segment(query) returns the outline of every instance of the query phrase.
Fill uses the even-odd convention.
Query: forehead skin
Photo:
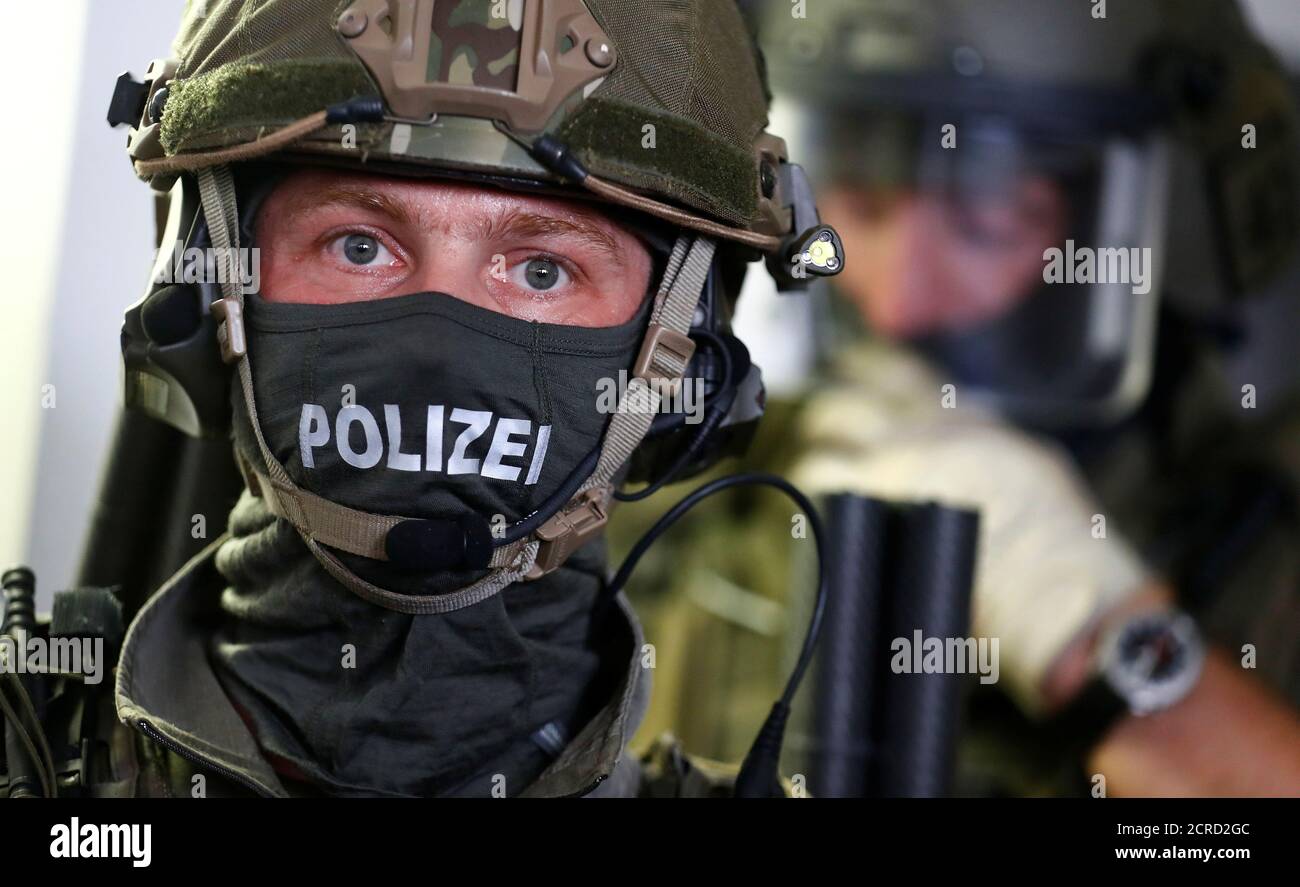
[[[610,219],[594,205],[459,183],[405,179],[345,171],[306,169],[292,173],[279,182],[258,211],[254,239],[259,249],[262,297],[275,301],[330,303],[370,300],[426,291],[443,292],[484,308],[528,320],[592,327],[617,325],[631,319],[648,293],[652,263],[649,251],[631,231]],[[521,286],[525,265],[539,256],[554,260],[564,269],[564,282],[542,293]],[[383,249],[383,258],[365,266],[345,261],[340,244],[352,233],[375,238]]]

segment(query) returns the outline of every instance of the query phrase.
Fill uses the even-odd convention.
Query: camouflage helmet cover
[[[759,54],[735,4],[708,0],[376,0],[189,0],[170,60],[150,67],[147,99],[128,146],[137,172],[161,190],[179,173],[277,151],[330,157],[336,162],[381,165],[406,174],[466,173],[555,182],[557,175],[528,152],[527,145],[544,134],[558,141],[594,176],[682,210],[677,222],[772,253],[791,225],[778,177],[769,174],[784,158],[784,142],[766,134],[768,98]],[[383,113],[349,123],[313,115],[362,97],[383,97]]]

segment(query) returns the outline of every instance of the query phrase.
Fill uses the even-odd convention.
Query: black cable
[[[708,406],[708,414],[690,441],[662,477],[640,490],[631,493],[619,491],[614,492],[614,499],[623,502],[633,502],[645,499],[666,485],[672,483],[699,451],[728,413],[735,398],[735,390],[732,383],[733,365],[729,350],[721,337],[710,331],[702,329],[692,329],[689,334],[693,338],[705,339],[720,355],[723,366],[723,374],[718,394]],[[684,418],[680,424],[685,425]]]
[[[724,396],[729,390],[733,370],[730,353],[720,337],[708,330],[698,329],[689,331],[691,336],[706,339],[721,356],[724,370],[720,394],[711,401],[706,400],[706,406],[710,411],[695,438],[662,479],[652,486],[633,494],[613,494],[621,501],[635,501],[650,495],[672,479],[685,465],[729,410],[731,399]],[[500,547],[523,538],[535,530],[567,504],[578,489],[590,476],[598,464],[601,448],[598,444],[584,458],[561,486],[529,515],[512,525],[498,537],[493,537],[493,547]]]
[[[565,506],[580,486],[591,476],[598,462],[601,449],[599,445],[589,452],[559,488],[529,515],[512,525],[499,537],[494,537],[493,542],[494,547],[499,547],[525,537]]]
[[[779,782],[778,768],[784,733],[794,695],[813,659],[825,613],[827,597],[824,542],[821,521],[813,504],[803,493],[783,478],[766,473],[745,473],[716,479],[701,486],[683,498],[638,540],[611,581],[609,588],[611,596],[623,588],[640,559],[661,534],[699,502],[724,489],[747,484],[772,486],[782,491],[799,506],[807,517],[815,542],[818,566],[816,599],[801,652],[782,695],[774,705],[747,755],[735,782],[734,793],[735,797],[778,797],[783,795]]]
[[[5,759],[8,766],[9,797],[33,797],[31,779],[33,775],[39,779],[41,793],[46,797],[54,797],[57,790],[56,777],[48,742],[26,684],[34,679],[20,674],[19,663],[14,661],[0,676],[12,690],[13,702],[6,698],[9,691],[5,686],[0,686],[0,710],[3,714]],[[7,640],[9,648],[18,658],[23,656],[27,639],[35,632],[35,576],[26,566],[6,570],[0,578],[0,585],[3,589],[3,617],[0,621],[0,636]]]
[[[372,122],[376,123],[384,121],[384,105],[381,96],[359,96],[346,101],[328,106],[326,110],[326,123],[331,124],[339,124],[365,122]]]
[[[710,330],[699,328],[695,328],[688,331],[688,335],[692,338],[705,340],[720,356],[723,366],[722,380],[718,387],[720,391],[724,391],[733,386],[734,367],[730,351],[725,341],[717,334]]]
[[[500,536],[493,539],[494,546],[499,547],[524,538],[566,505],[580,486],[589,478],[598,463],[601,447],[597,446],[586,455],[583,460],[560,487],[528,516],[512,525]],[[670,481],[682,469],[730,408],[730,399],[720,405],[721,396],[714,399],[710,414],[691,443],[662,479],[651,487],[633,494],[614,494],[621,501],[633,501],[648,496]],[[691,330],[692,337],[705,338],[721,355],[724,369],[722,391],[729,389],[732,372],[731,356],[720,337],[707,330]]]

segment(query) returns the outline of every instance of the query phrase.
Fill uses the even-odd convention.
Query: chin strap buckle
[[[211,306],[212,313],[220,322],[217,333],[223,361],[228,364],[236,362],[246,354],[246,344],[243,320],[243,306],[241,301],[227,297],[213,302]]]
[[[632,368],[632,376],[643,379],[648,383],[658,380],[669,393],[675,393],[694,353],[696,343],[688,336],[661,324],[652,322],[649,326],[640,352]]]
[[[572,553],[600,534],[609,519],[606,501],[607,489],[603,487],[593,487],[578,495],[571,503],[540,526],[534,533],[540,544],[535,563],[524,579],[529,580],[538,578],[553,571],[564,563]]]

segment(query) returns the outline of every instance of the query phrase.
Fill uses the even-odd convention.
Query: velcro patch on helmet
[[[652,113],[643,107],[593,95],[561,126],[558,137],[579,155],[590,171],[652,190],[666,192],[687,205],[741,226],[752,221],[757,211],[758,182],[755,158],[686,118]]]
[[[160,138],[169,155],[199,147],[210,147],[215,136],[227,130],[264,126],[280,126],[357,96],[377,94],[377,90],[360,64],[350,60],[281,61],[274,64],[234,63],[188,79],[177,80],[172,84],[162,120]]]

